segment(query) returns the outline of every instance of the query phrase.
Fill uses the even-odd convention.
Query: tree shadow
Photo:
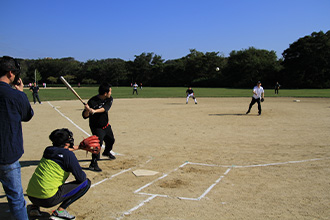
[[[185,105],[185,103],[165,103],[168,105]]]
[[[236,113],[227,114],[229,113],[227,113],[225,114],[209,114],[209,116],[243,116],[247,114]]]

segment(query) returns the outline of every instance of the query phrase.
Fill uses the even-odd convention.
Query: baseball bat
[[[73,94],[85,105],[87,104],[81,99],[81,97],[79,95],[71,86],[64,78],[65,77],[61,76],[60,79],[66,86],[69,90],[70,89]]]

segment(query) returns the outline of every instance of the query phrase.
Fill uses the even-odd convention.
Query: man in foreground
[[[11,57],[5,56],[0,58],[0,129],[0,180],[6,194],[11,213],[17,220],[26,220],[28,219],[26,207],[26,202],[24,198],[23,190],[21,182],[21,167],[19,161],[24,152],[23,145],[22,125],[21,124],[22,121],[27,122],[33,117],[34,113],[32,108],[26,95],[23,91],[24,86],[22,81],[20,78],[20,67],[17,61]],[[15,89],[10,86],[13,85]]]

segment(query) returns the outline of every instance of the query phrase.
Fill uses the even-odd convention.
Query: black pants
[[[255,103],[258,103],[258,112],[260,115],[262,110],[261,109],[261,105],[260,98],[255,99],[255,98],[252,97],[252,99],[249,106],[248,112],[250,112],[250,111],[252,107]]]
[[[42,102],[40,101],[38,93],[33,93],[33,97],[34,105],[36,102],[36,98],[40,104]]]
[[[133,96],[135,91],[138,96],[138,90],[137,89],[133,89]]]
[[[115,142],[115,140],[111,126],[111,124],[104,129],[100,128],[90,129],[92,130],[92,134],[98,136],[98,137],[100,141],[100,145],[102,146],[104,140],[105,145],[105,148],[104,153],[110,153],[110,152],[112,149]],[[100,159],[100,152],[98,155],[92,154],[92,164],[98,162],[96,161]]]
[[[275,94],[278,94],[279,89],[277,88],[275,88]]]
[[[64,184],[59,187],[57,193],[53,196],[47,199],[41,199],[33,197],[28,196],[28,197],[33,204],[40,207],[49,208],[54,206],[62,202],[63,203],[59,206],[64,209],[65,209],[74,202],[83,196],[89,189],[91,185],[91,181],[88,179],[81,183],[78,183],[75,181],[67,183]]]

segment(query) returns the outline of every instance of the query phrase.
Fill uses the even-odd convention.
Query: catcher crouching
[[[72,132],[66,128],[54,130],[49,137],[53,145],[46,148],[38,166],[35,171],[30,180],[26,191],[29,199],[32,203],[31,209],[29,213],[31,217],[41,216],[40,211],[40,207],[49,208],[60,204],[58,208],[54,210],[50,218],[51,219],[75,219],[75,216],[69,214],[66,210],[71,204],[83,196],[89,189],[91,185],[91,181],[87,178],[85,173],[80,166],[78,161],[73,151],[76,150],[81,149],[99,154],[100,148],[99,139],[95,136],[92,136],[83,140],[79,146],[74,146],[74,141]],[[65,183],[71,172],[75,178],[75,181]]]

